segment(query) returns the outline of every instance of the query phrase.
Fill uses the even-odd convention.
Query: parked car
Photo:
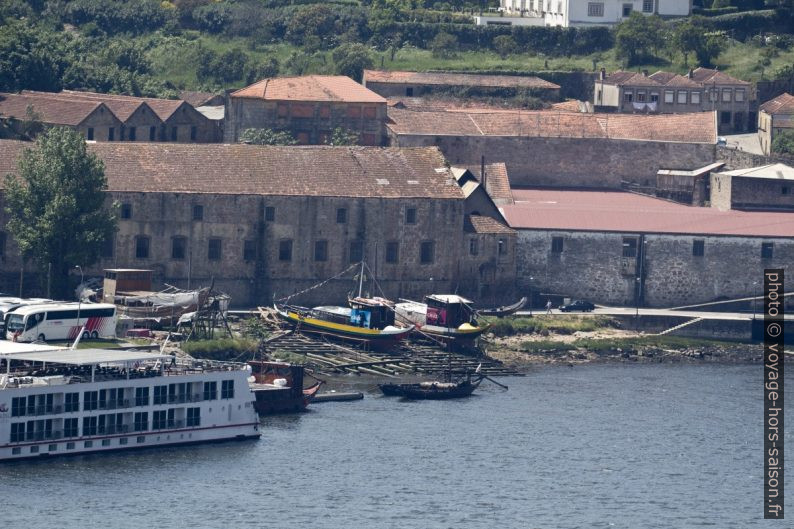
[[[581,300],[575,300],[568,304],[563,305],[558,309],[563,312],[580,311],[586,312],[593,311],[596,306],[592,303],[587,301]]]

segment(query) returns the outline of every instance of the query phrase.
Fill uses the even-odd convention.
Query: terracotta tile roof
[[[573,112],[580,112],[587,111],[582,108],[587,103],[580,101],[571,99],[566,101],[552,104],[551,107],[552,110],[560,111]]]
[[[700,88],[702,85],[687,77],[682,75],[669,72],[660,72],[655,73],[649,76],[661,84],[667,87],[694,88]]]
[[[768,101],[760,106],[760,110],[761,110],[770,114],[794,114],[794,95],[784,93]]]
[[[496,163],[489,163],[485,165],[486,179],[486,189],[491,198],[498,203],[511,203],[513,202],[506,164],[502,162]],[[465,166],[480,182],[481,178],[480,173],[481,169],[480,165]]]
[[[607,84],[619,86],[629,85],[634,86],[647,86],[652,87],[661,85],[657,81],[650,77],[638,72],[631,72],[617,71],[606,77],[603,81],[604,84]]]
[[[105,164],[110,191],[192,193],[244,195],[319,196],[396,198],[407,197],[450,199],[462,199],[462,192],[452,176],[440,151],[434,147],[400,149],[369,147],[269,147],[245,145],[99,142],[88,146]],[[32,143],[4,140],[0,144],[0,175],[16,172],[17,159],[24,147],[33,147]]]
[[[512,190],[516,204],[504,206],[501,209],[509,225],[516,229],[637,233],[658,233],[700,235],[720,235],[794,238],[794,213],[775,212],[720,211],[713,208],[687,206],[659,199],[619,191],[588,191],[533,189]]]
[[[699,67],[693,71],[692,78],[695,81],[701,84],[715,84],[750,85],[751,83],[728,75],[718,70]]]
[[[386,126],[396,135],[437,135],[468,136],[493,135],[498,136],[579,137],[715,144],[717,136],[714,112],[701,112],[674,114],[656,114],[646,115],[634,114],[578,113],[543,111],[485,111],[418,112],[389,107],[388,114],[390,121]]]
[[[306,75],[308,76],[274,78],[262,80],[247,87],[232,93],[231,97],[264,99],[269,100],[315,101],[345,102],[352,103],[386,103],[385,99],[346,76],[336,76]]]
[[[211,92],[181,91],[179,94],[179,98],[194,107],[205,106],[209,102],[216,98],[223,98],[223,95]]]
[[[162,121],[168,120],[182,105],[186,105],[185,101],[151,98],[146,98],[113,94],[105,94],[90,92],[65,90],[58,93],[23,91],[24,95],[43,96],[69,102],[82,101],[95,101],[104,103],[122,122],[126,122],[140,107],[147,107]]]
[[[503,234],[512,235],[516,233],[514,230],[495,219],[491,217],[478,215],[467,215],[464,221],[464,231],[471,233],[496,234]]]
[[[558,85],[534,76],[504,75],[494,75],[471,73],[425,72],[365,70],[364,75],[365,82],[371,81],[380,83],[413,84],[443,86],[464,86],[498,88],[534,88],[555,90],[561,87]]]
[[[489,104],[477,100],[467,99],[452,99],[437,97],[389,97],[386,104],[391,107],[421,111],[438,111],[467,110],[471,111],[482,110],[511,110],[514,106],[509,106]]]
[[[45,92],[41,95],[25,93],[21,94],[14,94],[0,93],[0,117],[11,117],[21,120],[26,118],[29,105],[40,117],[42,122],[47,124],[77,126],[96,110],[100,108],[107,109],[101,102],[93,101],[68,101],[55,97],[49,97]]]

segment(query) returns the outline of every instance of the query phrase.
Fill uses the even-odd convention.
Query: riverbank
[[[484,337],[483,347],[487,355],[511,367],[519,368],[539,364],[580,364],[596,362],[687,362],[756,363],[763,361],[763,344],[650,334],[624,329],[619,319],[599,316],[573,316],[548,318],[540,316],[499,320],[495,322],[491,332]]]

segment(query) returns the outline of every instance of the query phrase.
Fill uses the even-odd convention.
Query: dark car
[[[587,301],[581,300],[575,300],[568,304],[560,306],[559,310],[563,312],[580,311],[588,312],[594,310],[595,306],[593,303]]]

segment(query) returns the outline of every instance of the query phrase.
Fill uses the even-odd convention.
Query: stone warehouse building
[[[467,214],[466,199],[437,148],[400,149],[361,147],[267,147],[243,145],[211,145],[95,143],[88,148],[105,162],[110,198],[120,204],[119,232],[103,249],[103,259],[87,273],[100,276],[103,268],[140,268],[153,270],[157,286],[167,283],[181,287],[208,286],[214,278],[216,287],[231,294],[235,306],[261,305],[302,290],[342,272],[354,263],[365,259],[388,297],[418,298],[427,293],[457,292],[484,301],[490,296],[505,299],[512,296],[515,273],[515,234],[498,218]],[[339,279],[294,300],[300,304],[343,302],[354,284],[349,273],[346,279]],[[21,262],[12,239],[3,237],[2,262],[4,281],[0,289],[17,291]],[[0,140],[0,174],[11,173],[25,143]]]
[[[639,112],[662,113],[687,113],[707,111],[717,111],[720,133],[736,133],[754,130],[756,119],[755,95],[751,83],[730,76],[717,70],[697,67],[685,76],[669,72],[660,71],[650,75],[646,69],[642,73],[619,71],[607,76],[603,68],[599,79],[595,81],[594,104],[597,110],[633,113]]]
[[[659,169],[691,169],[714,163],[717,134],[714,112],[699,112],[688,114],[590,114],[571,112],[507,110],[503,111],[473,109],[442,111],[416,111],[390,107],[387,129],[393,145],[404,147],[437,145],[451,163],[464,166],[478,166],[484,155],[489,162],[503,162],[510,176],[512,186],[590,187],[620,188],[625,182],[652,187]]]
[[[765,155],[770,155],[772,150],[771,147],[775,137],[782,132],[794,132],[794,96],[788,93],[784,93],[760,106],[758,122],[758,134],[762,150]]]
[[[722,210],[738,209],[751,210],[779,210],[794,211],[794,168],[780,163],[757,167],[720,172],[712,172],[710,178],[710,206]]]
[[[598,303],[660,307],[669,307],[761,295],[764,268],[783,268],[788,275],[794,272],[794,214],[779,212],[719,211],[712,208],[691,207],[637,194],[613,191],[589,191],[527,189],[513,191],[515,203],[502,208],[509,225],[518,232],[517,254],[519,291],[587,299]]]
[[[218,123],[208,119],[183,100],[171,100],[64,90],[57,93],[47,92],[25,91],[19,94],[0,94],[0,119],[26,120],[33,114],[46,126],[62,125],[71,127],[83,133],[88,140],[99,141],[156,142],[202,143],[219,142],[222,138],[221,129]]]
[[[324,144],[330,137],[334,129],[339,127],[358,133],[360,145],[374,146],[385,145],[386,100],[382,97],[345,76],[307,75],[309,76],[266,79],[230,94],[226,100],[224,134],[224,141],[228,143],[238,142],[241,132],[249,128],[272,129],[291,133],[301,145],[314,144]]]
[[[559,100],[560,86],[534,76],[473,74],[467,73],[389,71],[364,70],[362,85],[384,97],[418,97],[431,94],[435,91],[468,90],[474,91],[479,95],[491,95],[499,97],[507,94],[514,95],[518,91],[525,91],[547,100]]]

